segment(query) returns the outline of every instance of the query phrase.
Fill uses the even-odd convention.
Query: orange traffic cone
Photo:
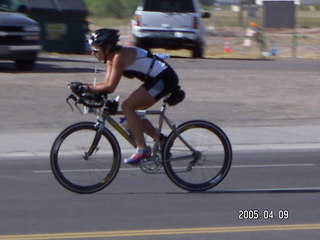
[[[230,53],[232,51],[231,46],[231,38],[225,38],[224,45],[224,52]]]

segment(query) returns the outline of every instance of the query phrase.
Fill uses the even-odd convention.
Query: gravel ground
[[[279,54],[272,58],[286,58],[294,56],[300,58],[307,58],[320,59],[320,50],[319,46],[320,42],[320,28],[313,28],[311,29],[277,29],[275,30],[269,29],[265,31],[265,36],[268,49],[272,49],[273,47],[278,48]],[[252,44],[248,51],[244,49],[243,44],[246,28],[233,27],[235,28],[223,28],[215,29],[213,33],[208,30],[206,38],[206,42],[205,57],[210,58],[261,58],[261,54],[256,42],[252,42]],[[124,26],[119,28],[122,35],[122,43],[130,46],[133,42],[130,35],[129,26]],[[162,53],[164,52],[177,56],[190,56],[190,51],[184,50],[170,51],[162,49],[155,49],[154,51]],[[227,37],[231,45],[231,52],[225,52],[224,48]],[[293,47],[295,44],[296,48]]]
[[[320,28],[314,28],[312,29],[294,29],[296,30],[289,29],[267,30],[265,32],[265,37],[268,49],[275,47],[280,51],[277,57],[292,57],[295,50],[296,57],[303,58],[320,58],[320,50],[319,46],[320,40]],[[209,56],[236,57],[259,57],[260,55],[259,49],[255,41],[253,42],[249,52],[245,54],[243,44],[245,28],[234,28],[232,29],[220,29],[216,35],[209,35],[206,39],[207,47],[206,51]],[[231,43],[232,53],[224,53],[224,45],[226,37],[231,37]],[[294,45],[297,47],[294,49]]]

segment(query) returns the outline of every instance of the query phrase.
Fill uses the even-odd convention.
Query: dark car
[[[33,70],[37,57],[38,53],[41,49],[40,40],[40,28],[37,22],[29,18],[23,14],[19,13],[12,12],[13,9],[12,2],[8,0],[0,0],[0,60],[13,60],[19,70]]]

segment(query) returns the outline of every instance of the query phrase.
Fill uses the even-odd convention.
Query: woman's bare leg
[[[149,124],[139,118],[135,112],[135,110],[149,108],[157,102],[147,91],[144,87],[140,87],[131,94],[123,101],[121,106],[124,114],[128,122],[128,125],[132,133],[135,138],[137,145],[138,149],[144,149],[147,147],[145,141],[143,133],[145,130],[149,134],[151,134],[152,129]]]

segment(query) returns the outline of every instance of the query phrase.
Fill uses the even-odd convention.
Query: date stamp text
[[[258,219],[265,220],[272,220],[274,219],[285,220],[289,219],[289,210],[285,209],[281,210],[267,210],[249,209],[242,209],[238,211],[238,219],[241,220],[260,220]]]

